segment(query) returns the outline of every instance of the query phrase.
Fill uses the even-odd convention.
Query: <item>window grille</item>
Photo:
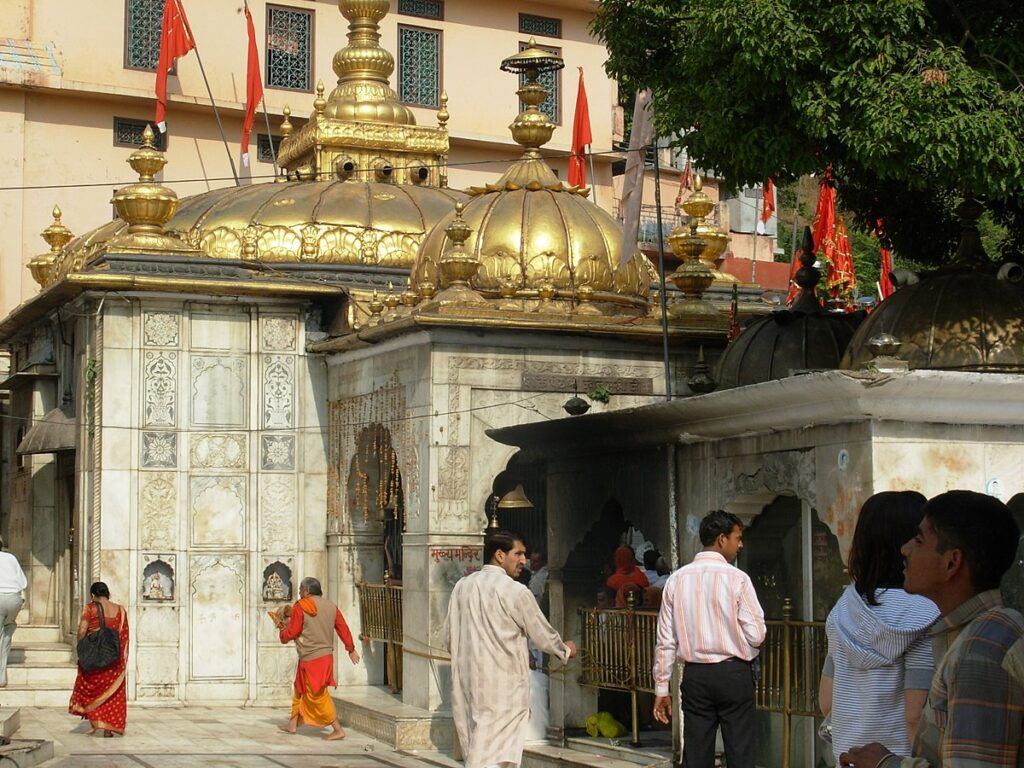
[[[438,107],[441,88],[441,31],[435,30],[399,25],[399,50],[398,73],[399,97],[402,102],[430,107]]]
[[[273,163],[279,154],[280,150],[281,136],[269,136],[265,134],[257,134],[257,161],[265,163]],[[270,150],[273,146],[273,152]]]
[[[159,132],[155,124],[142,120],[115,117],[113,124],[113,142],[115,146],[130,147],[134,148],[143,146],[143,134],[147,124],[153,129],[155,136],[155,145],[157,149],[162,151],[166,149],[167,134]]]
[[[303,10],[267,5],[266,78],[267,86],[272,87],[310,92],[313,34],[313,12]]]
[[[437,20],[443,20],[443,13],[444,7],[443,0],[399,0],[398,5],[398,13],[413,16]]]
[[[556,124],[561,124],[560,113],[561,102],[560,97],[560,71],[548,71],[540,73],[537,82],[548,90],[548,96],[537,108],[546,115]],[[561,56],[561,49],[538,45],[537,47],[556,55]],[[527,50],[529,43],[520,42],[519,51]],[[527,81],[524,73],[520,78],[520,86],[525,85]],[[520,111],[524,110],[527,106],[520,102]]]
[[[158,62],[164,4],[164,0],[126,0],[125,29],[125,67],[134,69],[155,70]]]
[[[561,20],[559,19],[529,14],[519,13],[519,32],[522,34],[537,35],[560,38],[562,34],[561,29]]]

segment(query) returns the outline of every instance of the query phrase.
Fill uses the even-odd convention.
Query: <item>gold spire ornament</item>
[[[480,263],[476,256],[466,251],[465,244],[472,231],[463,217],[465,206],[459,201],[455,206],[455,216],[445,230],[450,244],[439,262],[439,273],[442,290],[435,299],[438,305],[453,304],[483,304],[486,300],[476,291],[471,288],[470,282],[478,271]]]
[[[53,222],[40,235],[50,247],[50,251],[39,255],[30,260],[28,264],[29,269],[34,279],[42,288],[46,288],[53,282],[55,265],[62,255],[64,246],[73,239],[73,233],[61,221],[62,213],[59,207],[55,205],[52,211]]]
[[[728,320],[712,306],[703,300],[703,294],[714,281],[714,275],[700,257],[707,244],[697,233],[702,220],[714,209],[714,204],[702,188],[703,184],[700,175],[695,175],[693,192],[683,204],[683,208],[691,218],[688,234],[682,225],[674,229],[668,238],[674,254],[683,261],[669,278],[683,295],[668,308],[669,317],[674,320],[701,321],[717,324]]]
[[[106,251],[110,253],[136,253],[143,252],[172,253],[178,255],[202,255],[201,251],[191,247],[179,239],[164,233],[163,227],[171,219],[178,207],[178,198],[173,190],[157,182],[154,177],[163,169],[167,162],[164,154],[155,148],[155,135],[151,126],[147,125],[143,133],[143,145],[130,155],[127,161],[134,171],[139,174],[139,182],[125,186],[116,191],[111,201],[118,216],[128,224],[127,230],[108,241]]]

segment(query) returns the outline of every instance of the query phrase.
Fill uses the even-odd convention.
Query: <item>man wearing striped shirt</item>
[[[717,728],[721,726],[728,768],[754,768],[754,684],[751,663],[766,635],[764,615],[748,575],[732,565],[742,547],[743,526],[738,516],[722,511],[713,511],[700,522],[699,535],[703,548],[690,564],[670,575],[664,586],[658,624],[654,671],[655,691],[654,718],[668,724],[671,713],[669,686],[673,665],[678,660],[685,664],[681,689],[683,717],[683,768],[713,768]]]
[[[840,765],[852,768],[1024,768],[1024,617],[1017,611],[1003,605],[999,590],[1001,579],[1015,559],[1021,531],[1006,506],[997,499],[970,491],[950,491],[927,502],[917,535],[904,545],[904,590],[930,598],[943,614],[931,631],[936,667],[911,756],[904,757],[889,753],[881,744],[874,743],[840,754]]]

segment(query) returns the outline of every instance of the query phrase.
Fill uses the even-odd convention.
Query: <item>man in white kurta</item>
[[[461,579],[452,591],[445,627],[445,643],[451,653],[453,678],[452,713],[467,768],[511,768],[520,764],[529,716],[529,661],[527,638],[538,648],[565,663],[577,652],[572,641],[564,642],[546,620],[530,590],[515,580],[525,564],[525,545],[516,535],[505,531],[494,531],[484,543],[484,568]]]

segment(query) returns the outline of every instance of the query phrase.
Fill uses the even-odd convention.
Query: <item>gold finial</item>
[[[316,87],[316,97],[313,103],[315,116],[319,116],[322,115],[327,105],[327,101],[324,97],[325,87],[323,81],[319,80]]]
[[[549,141],[555,128],[554,123],[537,108],[549,95],[548,90],[538,82],[539,76],[544,73],[557,71],[564,68],[564,61],[559,55],[537,47],[535,39],[531,38],[527,48],[515,55],[504,59],[500,66],[501,70],[522,76],[527,81],[516,91],[522,103],[526,105],[525,109],[517,115],[510,128],[514,140],[528,150],[530,156],[539,156],[538,148]]]
[[[480,302],[484,299],[470,287],[470,282],[480,267],[479,259],[465,250],[465,243],[472,231],[470,227],[463,217],[465,205],[458,201],[455,205],[455,216],[446,228],[446,234],[450,245],[442,256],[439,262],[439,269],[441,286],[445,290],[441,298],[447,301],[472,302]]]
[[[703,183],[700,174],[695,174],[694,179],[694,190],[683,204],[683,207],[687,214],[697,219],[703,219],[712,212],[714,208],[714,204],[703,190]]]
[[[419,302],[420,298],[419,294],[413,289],[412,285],[411,278],[408,278],[406,287],[401,296],[401,303],[405,306],[410,308],[414,306]]]
[[[282,111],[283,115],[283,119],[280,128],[283,139],[287,139],[291,134],[293,130],[293,126],[290,120],[291,111],[289,106],[285,105]]]
[[[156,149],[155,142],[155,134],[151,126],[147,124],[143,132],[143,142],[141,147],[130,155],[127,161],[132,168],[138,173],[140,182],[153,182],[156,174],[165,166],[167,161],[163,154]]]
[[[714,282],[715,276],[711,269],[700,258],[708,243],[697,232],[703,220],[714,208],[714,204],[702,189],[703,185],[700,175],[695,175],[693,192],[683,204],[683,208],[691,218],[688,234],[684,226],[676,227],[668,238],[673,251],[682,262],[669,278],[683,295],[669,309],[670,316],[676,319],[693,319],[697,316],[707,316],[717,322],[720,318],[716,309],[702,300],[703,293]]]
[[[64,247],[73,237],[72,233],[61,221],[61,209],[55,205],[52,212],[53,222],[40,235],[50,247],[50,251],[32,258],[27,265],[34,279],[41,287],[45,288],[53,282],[55,266],[63,254]]]
[[[438,126],[445,129],[450,118],[450,114],[447,108],[448,100],[448,96],[446,90],[442,90],[440,97],[440,109],[437,114]]]
[[[377,289],[374,289],[371,299],[368,305],[370,313],[369,325],[379,325],[382,321],[381,315],[384,309],[385,305],[380,299]]]

